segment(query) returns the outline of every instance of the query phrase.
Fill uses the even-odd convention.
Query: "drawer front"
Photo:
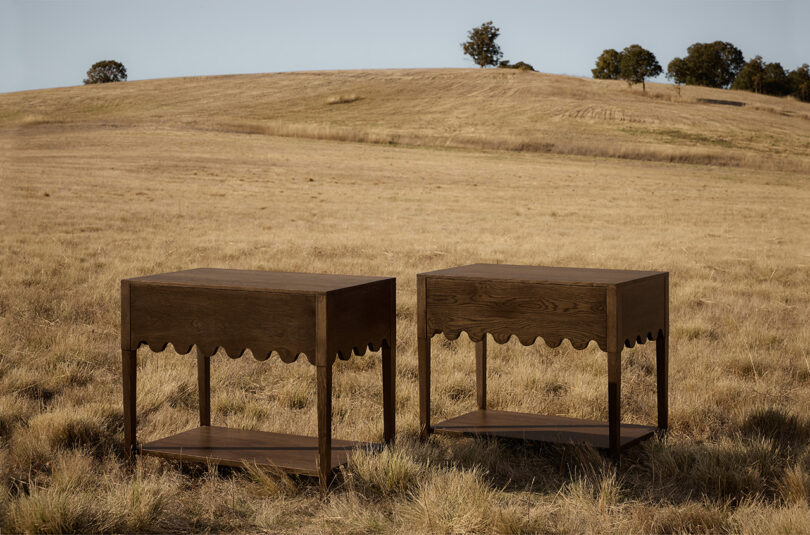
[[[457,338],[461,331],[466,331],[472,340],[479,341],[485,333],[490,333],[497,342],[504,343],[514,333],[524,345],[530,345],[539,335],[550,346],[555,347],[567,337],[577,349],[585,348],[592,339],[604,350],[607,346],[606,292],[604,287],[516,282],[510,281],[487,281],[441,278],[426,278],[426,316],[428,336],[442,331],[449,339]]]
[[[195,343],[205,355],[211,355],[221,346],[234,358],[240,356],[245,349],[250,349],[257,359],[265,360],[272,351],[277,351],[284,361],[294,360],[299,353],[305,353],[310,361],[314,363],[315,327],[315,298],[305,294],[279,293],[131,284],[129,288],[129,329],[128,344],[132,350],[145,343],[157,352],[171,342],[177,352],[187,353]]]

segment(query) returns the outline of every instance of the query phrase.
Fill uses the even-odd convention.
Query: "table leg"
[[[608,379],[609,383],[608,387],[609,407],[609,445],[610,455],[617,467],[620,463],[621,439],[621,351],[608,352]]]
[[[319,465],[319,481],[321,494],[325,495],[330,481],[332,469],[331,464],[331,435],[332,403],[332,365],[318,365],[317,370],[317,389],[318,401],[317,405],[318,423]]]
[[[430,339],[425,336],[420,336],[418,342],[418,349],[419,389],[420,413],[420,438],[424,441],[428,439],[431,431],[430,422],[430,347],[431,343]]]
[[[134,459],[136,448],[136,429],[137,425],[136,414],[136,400],[137,350],[122,350],[123,405],[124,425],[124,439],[125,457],[129,464],[134,464]]]
[[[383,401],[384,423],[384,441],[389,444],[393,442],[395,434],[395,414],[396,392],[396,358],[395,339],[390,342],[384,341],[382,348]]]
[[[210,357],[197,348],[197,360],[198,382],[199,402],[200,426],[211,426],[210,409]]]
[[[430,422],[430,363],[431,339],[427,332],[426,297],[426,282],[424,278],[417,278],[417,322],[418,356],[419,394],[420,420],[420,438],[423,442],[428,439],[431,431]]]
[[[668,429],[668,337],[663,331],[659,331],[656,341],[656,360],[657,382],[658,429],[664,431]]]
[[[477,405],[479,410],[486,410],[486,398],[487,386],[486,379],[487,357],[487,342],[486,333],[484,333],[482,340],[475,343],[476,361],[476,391]]]

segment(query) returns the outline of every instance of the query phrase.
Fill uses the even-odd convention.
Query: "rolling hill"
[[[525,151],[801,171],[810,170],[810,104],[744,92],[694,87],[677,88],[666,84],[649,84],[645,95],[638,86],[630,88],[623,82],[598,80],[507,70],[441,69],[415,70],[304,72],[167,79],[0,94],[0,128],[36,128],[65,125],[72,127],[144,127],[228,132],[424,146]]]

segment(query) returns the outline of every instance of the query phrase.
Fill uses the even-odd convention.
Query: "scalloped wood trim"
[[[443,334],[449,340],[457,340],[462,332],[466,333],[472,342],[481,342],[486,334],[490,334],[497,344],[506,344],[514,335],[524,347],[533,345],[539,337],[548,347],[553,348],[559,347],[566,338],[576,350],[586,349],[591,341],[595,341],[602,351],[608,351],[599,341],[592,338],[585,338],[550,336],[545,337],[541,334],[535,334],[529,335],[510,332],[504,332],[487,330],[467,329],[454,330],[434,328],[430,334],[431,339],[435,334]],[[666,334],[663,328],[654,332],[649,332],[644,335],[639,334],[633,338],[624,340],[624,347],[631,348],[638,344],[643,344],[649,341],[655,341],[659,333]]]
[[[490,334],[497,344],[505,344],[514,335],[522,345],[527,346],[533,345],[539,337],[548,347],[555,348],[561,345],[564,339],[568,339],[572,346],[576,349],[581,350],[586,348],[591,341],[595,341],[603,351],[607,351],[598,341],[592,338],[587,338],[548,336],[544,337],[541,333],[533,334],[507,332],[487,330],[469,329],[453,330],[433,329],[430,336],[441,333],[449,340],[455,340],[460,336],[461,332],[466,332],[470,340],[474,342],[481,342],[486,334]]]
[[[232,359],[242,358],[247,350],[250,350],[255,360],[260,361],[266,361],[275,353],[283,362],[288,363],[296,362],[300,356],[304,355],[311,364],[315,365],[314,354],[310,355],[305,351],[295,351],[284,348],[262,349],[258,350],[248,347],[230,347],[218,345],[214,346],[203,346],[190,342],[156,341],[143,340],[138,342],[137,347],[148,346],[152,352],[157,353],[165,351],[170,344],[175,352],[181,355],[187,355],[195,346],[205,356],[214,356],[220,348],[224,350],[227,356]],[[350,360],[351,356],[364,356],[369,350],[377,353],[388,340],[384,338],[379,341],[373,341],[366,344],[355,345],[350,348],[337,349],[331,360],[332,364],[338,358],[344,361]]]
[[[626,338],[624,342],[624,347],[631,348],[638,344],[643,344],[649,341],[655,341],[659,334],[667,335],[663,328],[658,330],[654,332],[648,332],[645,334],[639,334],[632,338]]]

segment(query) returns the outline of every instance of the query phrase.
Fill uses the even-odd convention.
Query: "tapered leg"
[[[417,332],[418,354],[419,396],[420,418],[420,439],[424,441],[428,439],[431,431],[430,422],[430,337],[427,331],[427,319],[426,308],[427,298],[426,281],[423,277],[417,276]]]
[[[330,481],[332,469],[331,464],[331,430],[332,408],[332,365],[318,365],[317,370],[317,387],[318,403],[317,407],[318,421],[319,465],[319,479],[321,494],[325,495]]]
[[[657,396],[658,418],[658,426],[659,430],[664,431],[668,429],[668,337],[660,330],[656,342],[656,358],[657,380]]]
[[[197,348],[197,360],[198,382],[199,401],[200,423],[201,426],[211,426],[210,409],[210,357],[204,354]]]
[[[487,384],[486,379],[487,357],[487,339],[485,333],[481,341],[475,344],[476,360],[476,396],[478,409],[482,410],[486,409],[486,400]]]
[[[396,356],[395,341],[387,342],[383,342],[382,351],[383,399],[384,425],[384,439],[386,443],[392,443],[395,435],[395,411],[396,389]]]
[[[420,409],[420,437],[423,441],[428,439],[431,431],[430,422],[430,338],[424,336],[420,336],[418,342],[419,393]]]
[[[618,467],[620,463],[621,441],[620,427],[621,423],[621,351],[608,352],[608,379],[609,383],[608,387],[609,405],[609,441],[610,455],[614,462]]]
[[[137,353],[135,350],[122,350],[123,405],[124,425],[124,440],[125,456],[130,464],[134,463],[136,439],[136,428],[137,424],[136,415],[136,371],[137,361],[136,357]]]

